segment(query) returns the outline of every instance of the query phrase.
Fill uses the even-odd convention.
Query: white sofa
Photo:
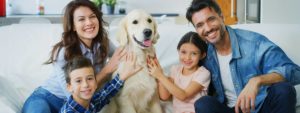
[[[11,113],[20,112],[23,103],[33,90],[41,84],[48,76],[51,69],[51,65],[42,65],[49,58],[49,54],[52,47],[61,37],[62,28],[62,24],[15,24],[7,26],[0,26],[0,53],[1,51],[0,60],[0,113]],[[279,45],[296,64],[300,65],[300,51],[297,46],[300,41],[300,24],[271,24],[267,25],[257,24],[245,24],[243,25],[236,25],[232,27],[252,30],[263,34]],[[175,21],[163,21],[158,26],[158,31],[160,34],[160,38],[156,46],[157,54],[160,61],[167,73],[170,65],[178,63],[178,60],[176,47],[179,40],[183,35],[185,33],[195,29],[189,24],[184,24],[178,25],[173,22]],[[108,28],[111,37],[113,41],[114,39],[117,26],[112,25]],[[298,91],[300,87],[295,86]],[[299,95],[296,100],[300,100]],[[169,105],[167,109],[171,109]]]

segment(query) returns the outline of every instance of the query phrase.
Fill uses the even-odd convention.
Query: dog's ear
[[[154,18],[152,18],[154,26],[154,37],[152,41],[153,44],[157,44],[156,43],[159,38],[159,34],[157,28],[157,24]]]
[[[126,24],[127,26],[127,17],[125,17],[120,21],[119,25],[119,29],[117,33],[117,41],[119,42],[120,46],[124,46],[125,45],[128,43],[128,34]]]

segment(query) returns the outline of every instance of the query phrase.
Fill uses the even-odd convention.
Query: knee
[[[279,82],[281,83],[273,84],[269,89],[269,94],[272,94],[279,95],[284,98],[287,98],[296,99],[296,91],[294,87],[294,86],[289,83],[285,82]]]
[[[274,91],[273,92],[273,93],[280,94],[281,94],[296,95],[296,91],[294,87],[294,86],[289,83],[285,82],[282,82],[275,84],[270,87],[270,90]]]
[[[37,97],[29,97],[25,102],[22,109],[22,113],[28,113],[39,112],[50,111],[49,105],[48,105],[47,101],[41,98]],[[40,107],[37,107],[38,106]]]
[[[210,96],[204,96],[200,98],[194,103],[196,104],[194,104],[196,109],[200,109],[207,108],[211,105],[209,104],[214,101],[214,98]]]

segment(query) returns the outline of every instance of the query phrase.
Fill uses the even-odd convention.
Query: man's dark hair
[[[186,15],[187,20],[192,23],[192,16],[194,13],[199,11],[207,7],[214,10],[217,14],[218,13],[219,16],[223,15],[222,14],[221,10],[217,3],[216,4],[215,0],[193,0],[187,10]]]
[[[86,67],[92,67],[93,69],[93,66],[90,60],[87,58],[80,56],[78,57],[76,57],[67,62],[63,68],[64,70],[66,82],[69,84],[70,82],[70,74],[73,70]]]

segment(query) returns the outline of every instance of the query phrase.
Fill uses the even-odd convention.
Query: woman
[[[26,101],[21,112],[26,113],[45,113],[58,112],[63,105],[65,101],[70,94],[66,89],[66,85],[64,73],[62,68],[65,64],[67,62],[74,58],[74,57],[83,56],[91,60],[92,63],[95,70],[97,81],[99,84],[108,75],[115,71],[118,64],[119,59],[126,53],[122,48],[118,48],[112,56],[108,63],[109,64],[104,65],[106,62],[108,56],[112,54],[112,52],[115,48],[108,38],[106,30],[103,28],[105,23],[102,18],[102,14],[94,4],[88,0],[73,0],[66,6],[64,15],[63,24],[63,29],[62,40],[56,44],[52,50],[51,57],[46,63],[47,64],[52,63],[54,67],[53,71],[50,76],[50,77],[46,82],[36,89]]]

